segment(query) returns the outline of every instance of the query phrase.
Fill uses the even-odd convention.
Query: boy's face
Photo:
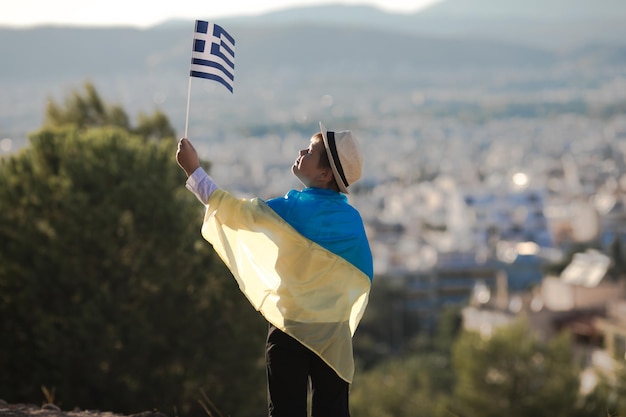
[[[305,186],[310,187],[326,188],[326,185],[329,180],[329,174],[332,178],[332,171],[328,168],[320,168],[319,165],[321,153],[326,151],[322,140],[314,138],[310,141],[309,147],[300,151],[298,157],[292,167],[292,172]]]

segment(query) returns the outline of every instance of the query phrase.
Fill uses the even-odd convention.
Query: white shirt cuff
[[[188,178],[186,182],[186,188],[195,194],[199,201],[205,205],[207,205],[210,197],[213,192],[219,188],[202,167],[198,167]]]

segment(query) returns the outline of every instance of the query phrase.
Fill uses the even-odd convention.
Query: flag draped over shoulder
[[[224,190],[217,190],[210,197],[202,228],[202,235],[214,248],[233,274],[241,289],[255,309],[261,312],[267,320],[315,352],[345,380],[351,384],[354,373],[352,337],[361,319],[368,301],[370,286],[369,277],[347,261],[302,236],[260,199],[245,200],[236,198]]]
[[[233,92],[234,76],[235,40],[219,25],[205,21],[200,20],[196,20],[192,50],[190,76],[214,80],[224,85],[229,91]]]

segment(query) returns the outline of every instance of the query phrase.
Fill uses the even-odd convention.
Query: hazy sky
[[[6,0],[0,11],[0,26],[26,26],[42,24],[116,25],[120,24],[144,27],[172,18],[205,19],[227,16],[256,14],[289,7],[332,3],[372,5],[391,12],[411,12],[441,0],[237,0],[176,0],[170,1],[144,0]]]

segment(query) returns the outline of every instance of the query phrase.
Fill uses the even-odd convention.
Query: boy
[[[249,301],[270,322],[266,348],[269,417],[307,417],[307,392],[310,380],[312,417],[349,417],[348,394],[354,371],[351,339],[366,306],[373,270],[371,253],[360,215],[347,201],[348,187],[360,178],[362,161],[358,146],[350,131],[330,132],[320,122],[320,131],[311,138],[308,148],[300,151],[291,169],[306,188],[299,191],[291,190],[285,196],[264,202],[258,199],[240,200],[221,190],[200,166],[197,152],[186,138],[180,139],[176,159],[189,178],[186,185],[207,208],[202,233],[229,267]]]

